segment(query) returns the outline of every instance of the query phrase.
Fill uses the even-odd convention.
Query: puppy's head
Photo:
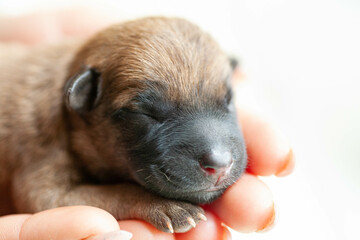
[[[114,183],[126,179],[134,180],[146,188],[163,196],[199,203],[210,202],[217,197],[240,176],[246,166],[246,153],[243,139],[236,117],[230,84],[232,73],[229,60],[210,36],[202,32],[199,28],[184,20],[164,18],[145,18],[139,20],[128,22],[108,28],[91,39],[81,48],[70,67],[69,72],[70,79],[65,88],[65,101],[70,118],[71,136],[71,146],[75,154],[75,158],[81,160],[87,174],[97,181]]]

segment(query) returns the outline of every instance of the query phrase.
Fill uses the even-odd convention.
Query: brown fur
[[[19,46],[0,45],[0,190],[1,194],[0,209],[4,214],[13,202],[15,212],[34,212],[58,206],[82,204],[96,206],[106,209],[117,218],[134,218],[145,219],[164,231],[171,231],[168,227],[169,221],[177,232],[187,231],[191,227],[186,221],[190,215],[197,223],[201,218],[202,209],[189,203],[166,199],[156,196],[133,183],[123,183],[107,185],[91,185],[81,173],[84,169],[81,164],[86,164],[87,171],[96,175],[101,179],[107,175],[105,169],[108,164],[117,164],[118,176],[125,181],[132,180],[133,176],[126,162],[112,162],[116,147],[112,132],[117,130],[103,116],[110,109],[118,109],[124,106],[136,107],[129,102],[135,94],[145,88],[146,81],[153,81],[163,85],[163,95],[172,102],[186,103],[190,105],[198,98],[207,99],[222,98],[226,91],[225,78],[229,77],[228,59],[213,40],[193,25],[181,19],[147,18],[113,26],[95,36],[84,44],[73,43],[56,46],[41,47],[32,49]],[[98,109],[88,116],[88,120],[96,124],[88,125],[79,114],[66,109],[63,98],[65,82],[87,65],[101,72],[103,90]],[[174,85],[174,78],[178,84]]]

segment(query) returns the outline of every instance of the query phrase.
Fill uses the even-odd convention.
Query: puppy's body
[[[14,178],[19,170],[26,166],[30,166],[33,164],[38,164],[51,149],[56,149],[66,143],[66,132],[62,110],[62,90],[66,73],[63,69],[67,69],[69,62],[75,53],[76,45],[74,44],[61,46],[41,47],[34,49],[19,45],[0,45],[0,149],[0,188],[2,205],[0,214],[9,213],[10,203],[14,203],[13,196]]]
[[[229,95],[229,78],[231,74],[228,60],[213,40],[193,25],[181,19],[147,18],[114,26],[100,33],[84,44],[72,44],[32,49],[17,47],[0,46],[0,164],[0,187],[6,191],[17,212],[34,212],[58,206],[84,204],[103,208],[119,219],[136,218],[147,220],[163,231],[183,232],[191,228],[191,217],[196,222],[202,219],[202,209],[188,202],[197,203],[209,202],[220,195],[242,172],[246,163],[246,154]]]
[[[59,145],[60,142],[65,143],[64,134],[64,122],[62,110],[62,90],[66,73],[64,71],[67,67],[75,51],[75,47],[69,46],[45,47],[32,49],[19,45],[0,45],[0,87],[1,91],[0,98],[1,107],[0,110],[1,115],[0,120],[0,150],[1,156],[0,183],[3,183],[13,175],[15,170],[37,161],[36,156],[40,153],[40,149],[48,147],[44,145]]]

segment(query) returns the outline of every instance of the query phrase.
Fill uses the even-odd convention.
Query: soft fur
[[[4,193],[3,202],[13,202],[15,212],[35,212],[54,207],[79,204],[97,206],[110,212],[118,219],[136,218],[148,221],[163,231],[185,232],[192,227],[191,217],[196,223],[202,219],[203,210],[195,204],[210,202],[221,195],[242,173],[246,164],[246,152],[241,132],[237,124],[230,85],[231,73],[230,61],[211,37],[192,24],[182,19],[157,17],[140,19],[111,26],[84,43],[75,43],[29,49],[19,46],[0,45],[0,188]]]

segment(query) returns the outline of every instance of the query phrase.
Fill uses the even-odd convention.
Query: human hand
[[[23,214],[11,215],[0,217],[0,240],[20,240],[24,239],[29,240],[46,240],[50,239],[59,240],[69,239],[94,240],[108,239],[127,240],[131,239],[131,234],[129,232],[121,231],[117,222],[110,214],[103,210],[97,208],[85,206],[72,206],[47,210],[33,215],[29,214]]]
[[[53,209],[33,215],[16,215],[0,218],[0,238],[9,239],[20,234],[21,239],[28,239],[23,236],[33,236],[33,239],[48,239],[50,235],[55,239],[86,239],[90,236],[98,235],[119,230],[119,227],[133,233],[133,239],[175,239],[179,240],[192,239],[227,239],[229,233],[222,223],[238,231],[247,232],[262,230],[270,226],[274,220],[275,213],[273,200],[268,187],[255,176],[264,176],[273,175],[282,176],[291,172],[294,164],[293,156],[289,143],[283,135],[264,119],[248,110],[240,108],[238,112],[243,130],[249,158],[247,173],[228,189],[222,197],[208,206],[204,206],[208,220],[200,223],[196,228],[186,233],[178,234],[161,233],[149,224],[136,220],[130,220],[120,221],[118,225],[113,217],[100,209],[79,206]],[[20,42],[32,45],[60,41],[69,37],[86,37],[107,25],[111,20],[80,11],[50,13],[15,18],[9,21],[0,21],[0,41]]]

